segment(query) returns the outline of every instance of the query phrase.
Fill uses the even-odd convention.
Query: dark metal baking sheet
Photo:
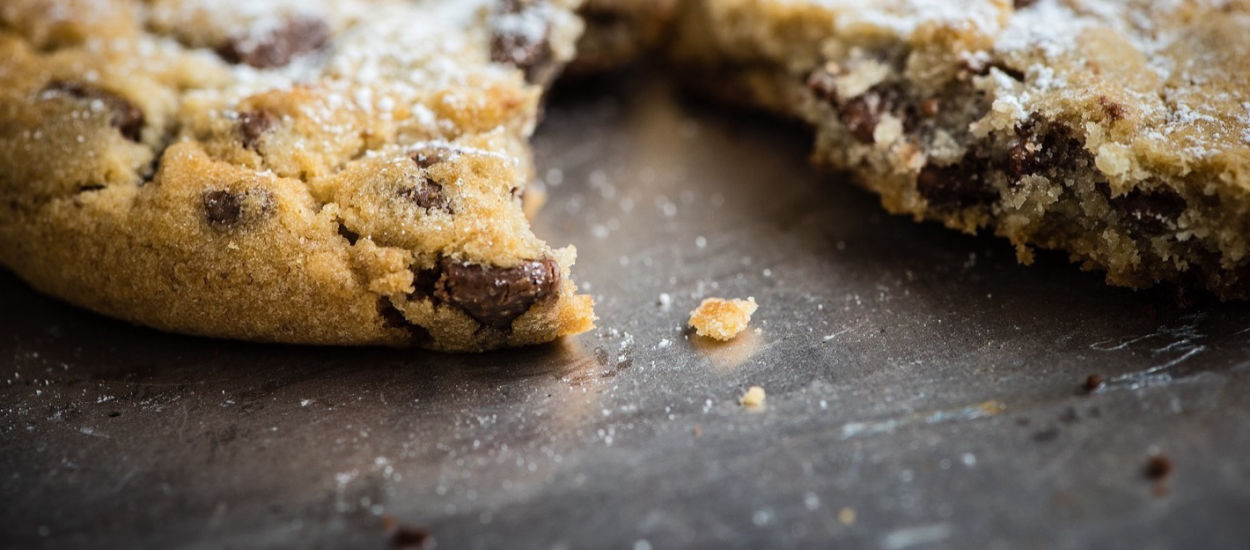
[[[439,548],[865,547],[870,548],[1245,548],[1250,540],[1250,311],[1243,303],[1177,307],[1164,293],[1116,290],[1049,253],[1028,269],[1001,243],[884,215],[873,197],[806,165],[807,138],[797,129],[685,102],[663,85],[627,80],[586,93],[558,93],[536,138],[540,170],[551,196],[536,225],[551,242],[578,245],[577,277],[598,302],[600,329],[556,345],[470,357],[378,349],[332,349],[246,344],[162,334],[95,316],[38,295],[7,273],[0,275],[0,533],[5,548],[385,548],[384,518],[428,529]],[[692,341],[683,330],[686,313],[704,296],[756,297],[755,331],[723,346]],[[1164,481],[1146,480],[1142,468],[1157,453],[1171,458],[1175,471]],[[751,384],[768,390],[766,409],[746,411],[735,400]],[[1102,392],[1085,396],[1080,386],[1091,372],[1110,381]]]

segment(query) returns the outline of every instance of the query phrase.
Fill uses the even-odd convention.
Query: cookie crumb
[[[838,519],[841,524],[849,526],[855,523],[857,517],[855,509],[850,507],[842,507],[838,513]]]
[[[759,386],[751,386],[740,398],[739,402],[743,407],[752,408],[758,408],[763,406],[766,396],[765,390]]]
[[[746,300],[714,298],[707,298],[692,312],[688,324],[695,329],[698,335],[715,339],[721,341],[729,341],[746,329],[752,315],[757,310],[758,305],[752,296]]]

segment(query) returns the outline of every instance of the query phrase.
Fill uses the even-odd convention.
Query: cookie
[[[428,1],[8,0],[0,12],[0,261],[42,291],[105,314],[168,331],[260,341],[323,344],[414,346],[449,351],[473,351],[543,342],[590,329],[594,320],[589,297],[577,294],[568,269],[576,257],[573,248],[553,249],[532,234],[522,204],[533,171],[529,145],[543,88],[571,58],[582,26],[574,12],[577,2],[557,0],[460,0]]]
[[[1110,284],[1139,288],[1165,282],[1202,286],[1226,298],[1250,298],[1250,64],[1250,3],[1195,0],[1162,3],[1145,0],[981,0],[959,3],[898,0],[851,2],[803,0],[694,0],[685,4],[673,50],[674,59],[708,91],[807,122],[816,129],[815,161],[853,174],[861,184],[879,195],[886,209],[968,232],[989,231],[1012,241],[1022,262],[1030,263],[1035,248],[1061,250],[1085,268],[1104,271]]]

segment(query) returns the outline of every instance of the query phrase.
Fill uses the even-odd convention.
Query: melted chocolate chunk
[[[121,96],[92,85],[76,82],[56,81],[49,84],[45,90],[66,94],[77,99],[87,101],[99,101],[112,113],[110,124],[115,128],[126,138],[132,141],[139,141],[144,124],[144,113],[136,106]]]
[[[874,133],[884,114],[890,113],[903,123],[904,131],[910,132],[917,126],[922,117],[922,108],[905,99],[902,89],[896,85],[878,84],[863,94],[840,105],[838,110],[839,118],[848,127],[855,138],[862,143],[871,144],[875,142]]]
[[[238,192],[226,190],[206,190],[201,195],[201,201],[204,209],[206,222],[215,229],[221,230],[233,228],[247,221],[253,220],[264,214],[268,213],[273,207],[273,200],[268,191],[261,189],[255,189],[247,192]]]
[[[259,144],[260,138],[270,129],[271,129],[276,121],[276,117],[267,111],[259,110],[240,113],[239,118],[238,127],[244,147],[255,150]]]
[[[840,107],[838,112],[840,120],[846,125],[854,137],[862,143],[869,144],[874,143],[874,132],[883,111],[877,97],[867,94],[855,98]]]
[[[1052,168],[1059,168],[1069,165],[1078,155],[1086,154],[1081,143],[1073,137],[1071,131],[1061,126],[1055,126],[1042,130],[1038,121],[1029,121],[1016,131],[1021,140],[1009,151],[1006,166],[1008,173],[1017,178],[1033,174],[1042,173]]]
[[[1134,190],[1125,195],[1112,199],[1112,203],[1123,211],[1143,233],[1151,235],[1162,235],[1175,227],[1175,222],[1187,207],[1186,200],[1171,191],[1159,190],[1148,193],[1138,190]]]
[[[998,192],[984,178],[988,168],[988,163],[975,157],[970,151],[959,163],[948,166],[939,166],[927,165],[921,170],[917,180],[917,190],[931,205],[939,207],[966,207],[988,203],[997,198]]]
[[[436,285],[435,296],[444,302],[457,306],[483,325],[506,330],[515,319],[530,309],[533,304],[555,294],[559,280],[559,271],[556,262],[547,259],[528,261],[516,267],[506,268],[478,265],[445,259],[440,263],[442,274]]]
[[[412,202],[418,206],[425,209],[439,208],[446,209],[448,205],[448,199],[444,196],[442,185],[438,184],[423,176],[419,176],[414,185],[402,188],[398,192],[399,196]]]
[[[1013,0],[1013,7],[1016,9],[1021,9],[1029,7],[1035,4],[1038,0]]]
[[[297,55],[314,51],[326,45],[330,38],[330,30],[327,24],[319,18],[304,16],[289,18],[279,26],[258,34],[247,34],[235,36],[217,47],[216,51],[221,58],[231,63],[241,63],[263,69],[285,66]]]
[[[1118,210],[1129,219],[1137,230],[1148,235],[1155,236],[1163,234],[1174,228],[1176,221],[1188,206],[1184,198],[1167,189],[1159,189],[1149,192],[1138,189],[1134,189],[1121,196],[1113,197],[1109,185],[1104,181],[1098,181],[1094,188],[1105,198],[1112,207]]]
[[[224,190],[209,190],[202,193],[202,201],[207,221],[214,227],[228,227],[237,224],[243,215],[242,195]]]
[[[527,82],[536,83],[546,79],[552,71],[552,52],[549,40],[550,24],[540,9],[542,2],[523,2],[516,0],[505,0],[499,3],[500,14],[493,27],[491,42],[491,61],[498,63],[510,64],[525,71]]]

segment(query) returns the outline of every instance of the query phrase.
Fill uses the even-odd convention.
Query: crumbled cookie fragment
[[[739,402],[741,406],[748,408],[758,408],[763,406],[766,398],[766,392],[761,386],[752,386],[740,397]]]
[[[709,298],[704,300],[691,314],[688,325],[694,328],[698,335],[722,341],[729,341],[747,328],[752,315],[757,309],[758,305],[752,296],[745,300],[736,299],[730,300],[719,298]]]
[[[243,146],[246,148],[255,150],[258,146],[261,138],[265,133],[271,129],[276,122],[276,117],[272,114],[263,110],[250,111],[239,114],[238,127]]]

